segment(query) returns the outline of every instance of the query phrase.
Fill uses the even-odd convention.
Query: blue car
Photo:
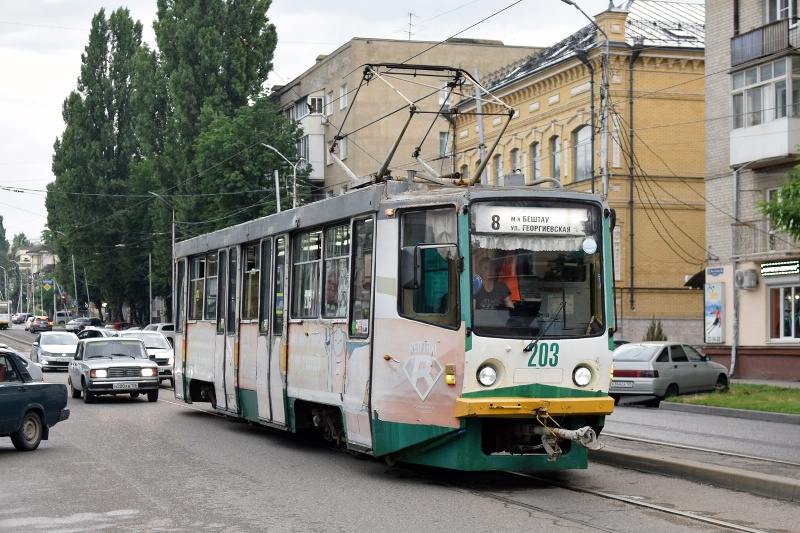
[[[0,437],[10,436],[14,447],[20,451],[31,451],[37,448],[42,440],[48,440],[50,427],[69,418],[70,411],[67,407],[67,385],[34,380],[21,357],[11,350],[1,350],[0,355]]]

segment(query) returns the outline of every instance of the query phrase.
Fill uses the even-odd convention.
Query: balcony
[[[762,218],[754,220],[741,222],[733,225],[734,235],[734,246],[733,255],[739,259],[753,259],[775,257],[781,257],[788,254],[795,254],[800,252],[800,244],[784,233],[770,228],[769,219]]]
[[[730,133],[730,165],[735,167],[747,163],[761,161],[771,164],[779,164],[796,160],[797,156],[797,148],[800,143],[800,117],[785,117],[748,127],[733,129]],[[751,164],[750,168],[757,168]]]
[[[737,36],[731,39],[731,67],[735,66],[788,49],[790,45],[790,19],[783,19]],[[793,21],[792,26],[797,26]]]

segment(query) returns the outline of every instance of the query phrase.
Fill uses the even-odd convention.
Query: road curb
[[[800,481],[767,474],[756,473],[738,469],[721,467],[684,459],[680,460],[661,455],[606,447],[602,449],[590,451],[590,460],[598,463],[684,479],[709,484],[717,487],[740,491],[792,502],[800,502]]]
[[[773,413],[769,412],[706,406],[690,404],[675,403],[666,401],[662,401],[659,405],[659,409],[666,410],[677,411],[745,419],[757,420],[780,423],[800,425],[800,415],[796,415],[780,413]]]

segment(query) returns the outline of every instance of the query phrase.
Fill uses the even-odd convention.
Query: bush
[[[668,341],[667,336],[663,333],[662,325],[660,320],[656,321],[657,320],[653,317],[648,327],[644,337],[643,336],[643,341]]]

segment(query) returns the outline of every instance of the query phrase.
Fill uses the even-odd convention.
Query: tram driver
[[[504,282],[498,281],[498,274],[492,265],[492,261],[489,258],[485,257],[479,261],[478,276],[480,280],[480,287],[474,292],[473,299],[473,304],[476,309],[494,309],[513,308],[514,304],[511,298],[511,292],[508,286]]]

